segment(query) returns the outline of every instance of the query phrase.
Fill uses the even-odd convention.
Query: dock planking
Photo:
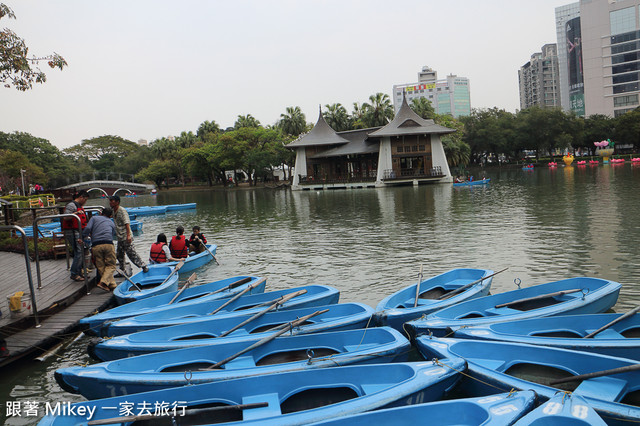
[[[37,290],[37,282],[35,262],[30,262],[30,266],[35,290],[36,302],[40,316],[40,327],[34,327],[33,317],[29,317],[29,312],[24,312],[16,316],[10,314],[7,297],[18,291],[30,293],[25,263],[24,255],[14,253],[0,252],[0,270],[4,272],[4,279],[0,281],[0,336],[5,338],[10,355],[0,359],[0,367],[27,356],[36,354],[72,336],[80,319],[96,311],[103,309],[111,302],[112,294],[94,287],[95,272],[89,274],[90,291],[87,295],[84,282],[71,281],[65,259],[57,260],[41,260],[40,265],[42,288]]]

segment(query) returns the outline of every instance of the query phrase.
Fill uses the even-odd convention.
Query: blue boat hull
[[[349,330],[368,327],[374,309],[361,303],[345,303],[318,307],[311,307],[270,312],[250,322],[223,338],[217,337],[249,318],[249,315],[235,317],[213,318],[193,324],[185,324],[139,332],[91,343],[88,347],[88,352],[92,358],[104,361],[130,357],[149,353],[214,344],[218,342],[237,341],[266,337],[268,330],[320,310],[328,309],[328,312],[316,315],[287,335],[297,335],[333,331]]]
[[[476,396],[493,394],[498,389],[533,390],[545,401],[553,397],[557,392],[568,391],[584,398],[591,407],[611,425],[628,425],[630,421],[637,421],[640,417],[640,410],[638,398],[640,391],[640,371],[629,371],[607,376],[569,382],[552,387],[549,383],[555,379],[591,373],[605,370],[636,365],[635,361],[627,359],[547,347],[499,342],[432,338],[421,336],[415,342],[418,349],[425,357],[452,358],[462,357],[467,360],[470,379],[463,384],[465,390]]]
[[[210,262],[214,258],[205,250],[204,252],[197,254],[192,254],[184,260],[184,265],[180,268],[179,273],[183,274],[191,272],[205,265]],[[169,266],[174,267],[180,262],[175,261],[173,262],[165,262],[165,263],[149,265],[149,270],[156,267]],[[208,244],[206,245],[214,256],[217,249],[217,245],[213,244]]]
[[[183,204],[176,204],[166,205],[166,211],[169,212],[177,211],[181,210],[196,209],[196,203],[185,203]]]
[[[491,179],[487,177],[487,179],[478,180],[461,182],[454,182],[453,185],[455,187],[474,186],[479,185],[485,185],[489,183]]]
[[[56,371],[55,378],[62,388],[73,393],[79,393],[89,399],[93,399],[144,392],[172,387],[205,383],[267,374],[351,365],[406,361],[411,346],[408,340],[392,328],[373,328],[276,338],[224,364],[223,369],[205,370],[218,362],[233,356],[261,340],[257,337],[244,341],[229,340],[225,343],[156,353],[81,367],[62,368]]]
[[[428,425],[463,425],[486,426],[510,426],[519,418],[532,409],[536,401],[536,393],[529,391],[523,392],[498,394],[488,397],[468,398],[411,405],[387,409],[377,410],[351,416],[342,417],[314,424],[314,426],[362,426],[383,425],[414,426],[418,424],[417,419],[428,419]]]
[[[462,327],[466,327],[531,318],[561,315],[587,314],[604,312],[611,308],[617,301],[621,284],[611,281],[597,278],[579,277],[534,286],[466,301],[440,310],[427,316],[423,319],[407,322],[405,326],[409,334],[414,337],[423,333],[431,333],[436,336],[443,337]],[[522,300],[569,290],[580,290],[566,294],[528,302],[514,303]],[[500,304],[512,303],[510,306],[499,307]]]
[[[162,266],[157,268],[149,268],[148,272],[141,271],[130,277],[131,281],[141,288],[141,292],[130,282],[126,280],[116,287],[113,294],[118,304],[120,305],[162,294],[177,291],[178,285],[178,273],[174,274],[167,280],[174,268],[166,266]]]
[[[183,306],[204,301],[216,300],[229,298],[250,286],[254,286],[246,295],[264,293],[266,278],[239,276],[225,279],[185,289],[172,304],[168,303],[178,294],[178,290],[134,301],[85,318],[80,320],[80,325],[85,328],[84,333],[90,335],[99,335],[99,331],[105,321],[112,321],[171,308],[178,305]],[[246,282],[223,291],[218,291],[245,279]],[[210,294],[216,291],[220,292],[214,294]]]
[[[615,324],[599,333],[593,338],[583,338],[588,334],[595,331],[623,315],[621,314],[588,314],[582,315],[555,316],[522,320],[460,329],[456,331],[453,337],[460,338],[488,340],[496,340],[514,343],[520,343],[540,345],[596,353],[606,355],[634,359],[640,362],[640,315],[633,315]]]
[[[459,268],[438,275],[421,282],[418,301],[418,305],[414,307],[416,291],[416,284],[407,287],[385,298],[378,304],[374,318],[375,323],[380,326],[385,325],[401,331],[404,323],[460,302],[487,295],[493,278],[489,278],[478,283],[464,291],[447,299],[437,300],[438,297],[492,274],[492,270]]]
[[[267,403],[264,407],[238,410],[234,412],[214,412],[208,416],[220,423],[222,415],[235,415],[227,419],[231,424],[280,425],[301,425],[377,409],[437,400],[460,379],[457,370],[464,370],[465,364],[462,359],[444,361],[443,365],[436,365],[431,362],[405,363],[351,366],[274,374],[173,388],[156,391],[77,403],[72,406],[74,413],[84,410],[91,411],[89,415],[47,416],[40,421],[39,425],[87,425],[88,419],[97,420],[120,416],[118,408],[125,404],[137,411],[141,406],[152,407],[167,401],[171,410],[171,401],[180,403],[174,406],[176,419],[183,411],[189,415],[192,408],[219,405],[236,405],[252,403]],[[193,420],[184,417],[178,420],[186,421]]]
[[[531,412],[515,423],[516,426],[531,426],[535,425],[556,426],[606,426],[606,424],[602,419],[589,405],[583,398],[577,395],[561,393],[555,396],[539,407]]]
[[[161,214],[166,214],[166,207],[162,206],[145,206],[141,207],[125,208],[130,215],[135,215],[135,217],[154,215]]]
[[[339,291],[333,287],[318,285],[311,285],[291,289],[268,292],[241,297],[230,303],[224,300],[217,300],[197,303],[192,305],[171,307],[161,311],[124,319],[118,321],[104,323],[101,332],[102,336],[114,336],[132,333],[145,330],[181,324],[196,323],[202,321],[207,321],[212,318],[210,314],[223,305],[227,304],[224,308],[214,315],[218,318],[229,316],[240,316],[257,313],[267,308],[270,304],[287,295],[300,291],[307,292],[291,299],[279,307],[279,310],[333,304],[339,301]],[[266,305],[260,306],[255,306],[263,303]]]

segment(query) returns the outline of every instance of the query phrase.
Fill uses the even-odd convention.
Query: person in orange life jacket
[[[67,241],[73,252],[73,260],[70,269],[70,279],[77,281],[83,281],[84,279],[82,268],[84,252],[82,237],[79,232],[77,221],[73,218],[64,218],[61,223],[61,227],[64,232]],[[88,221],[86,213],[83,207],[89,197],[88,193],[84,190],[74,194],[72,201],[67,204],[64,211],[65,214],[75,214],[80,218],[82,230],[86,227]]]
[[[176,236],[173,236],[169,244],[169,247],[171,254],[173,257],[182,259],[188,257],[189,248],[186,239],[184,235],[184,229],[181,225],[176,228]]]
[[[204,244],[208,244],[206,238],[200,231],[200,227],[196,225],[192,229],[193,233],[191,235],[189,239],[189,247],[190,251],[194,251],[197,253],[201,253],[205,251],[205,247]]]
[[[165,233],[160,233],[157,237],[156,243],[153,243],[151,247],[150,252],[149,262],[152,264],[164,263],[170,261],[179,261],[180,259],[172,257],[169,248],[167,244],[167,239]]]

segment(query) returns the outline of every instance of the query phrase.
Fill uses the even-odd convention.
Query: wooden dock
[[[89,274],[90,291],[88,295],[84,283],[70,280],[70,274],[67,268],[66,260],[44,260],[40,262],[42,289],[37,289],[36,265],[34,261],[30,263],[38,311],[40,318],[40,326],[36,328],[31,312],[26,310],[17,315],[10,313],[7,297],[19,291],[30,293],[28,282],[24,255],[14,253],[0,252],[0,269],[4,276],[0,283],[0,334],[6,341],[9,356],[0,358],[0,368],[23,357],[36,355],[74,335],[80,319],[96,311],[104,309],[112,300],[112,293],[95,287],[95,271]]]

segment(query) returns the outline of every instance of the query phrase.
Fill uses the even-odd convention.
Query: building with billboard
[[[563,108],[585,116],[600,114],[615,117],[640,106],[640,0],[583,0],[556,9],[556,24],[559,54],[559,64],[563,89],[568,92],[568,103],[563,102]]]
[[[541,52],[534,53],[529,61],[518,70],[520,101],[520,108],[525,109],[530,107],[536,105],[542,108],[553,108],[561,106],[557,48],[556,44],[547,44],[542,47]]]
[[[413,99],[420,98],[425,98],[429,100],[434,109],[437,114],[444,115],[448,114],[456,118],[470,115],[471,111],[470,100],[470,91],[469,80],[465,77],[459,77],[455,75],[449,75],[445,79],[437,80],[437,71],[425,66],[418,74],[418,82],[396,85],[393,86],[393,99],[395,111],[397,113],[403,101],[403,95],[410,104]]]

